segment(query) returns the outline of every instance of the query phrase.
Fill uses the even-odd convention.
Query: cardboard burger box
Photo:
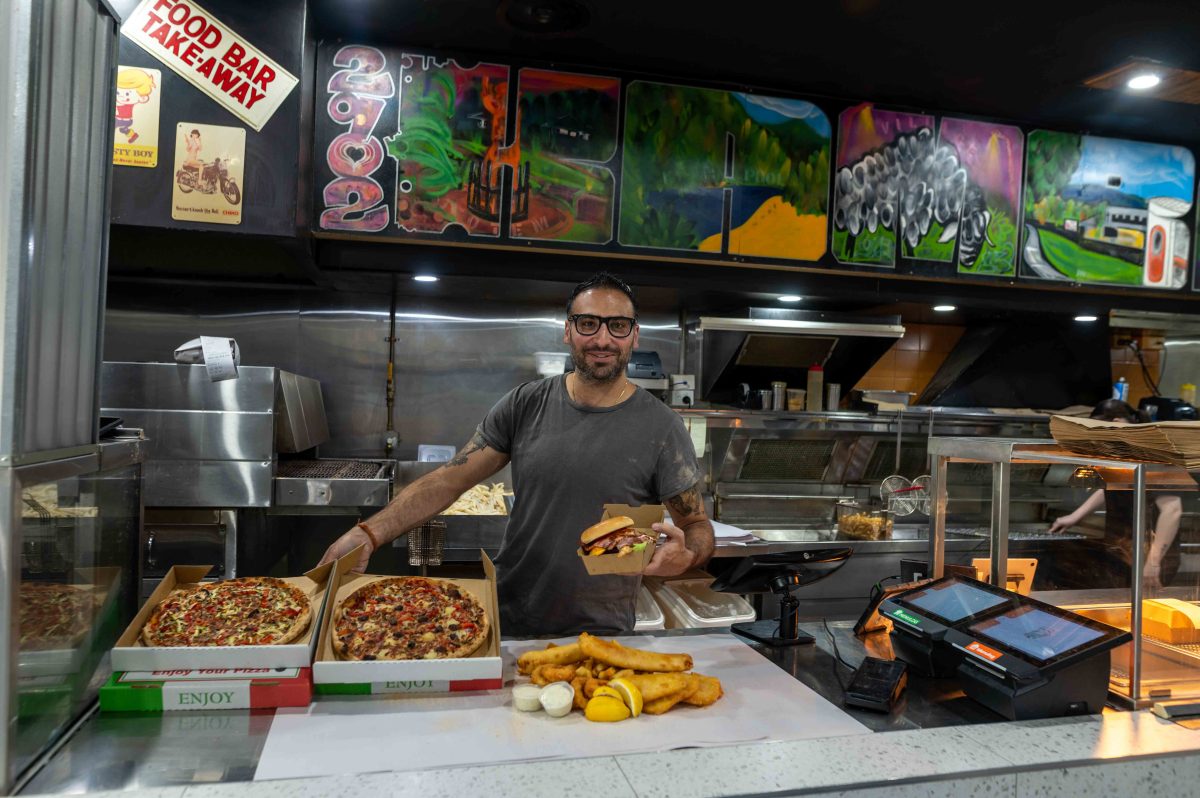
[[[488,615],[490,627],[488,640],[470,657],[456,659],[345,661],[338,659],[332,645],[333,626],[332,617],[339,604],[356,590],[372,582],[395,577],[351,573],[357,551],[339,560],[335,572],[331,577],[332,587],[321,624],[323,631],[313,666],[314,692],[319,695],[389,695],[411,693],[438,693],[498,689],[503,686],[503,664],[500,653],[501,634],[495,568],[487,554],[480,550],[485,579],[445,579],[468,591],[480,601]]]
[[[356,551],[336,562],[319,566],[298,577],[287,577],[282,580],[297,586],[308,595],[312,613],[309,627],[301,637],[291,643],[280,645],[174,647],[154,647],[144,645],[141,638],[142,629],[158,604],[177,588],[191,587],[200,582],[213,566],[199,565],[172,567],[117,641],[111,655],[112,669],[119,672],[235,668],[309,668],[312,662],[325,607],[332,584],[330,576],[338,565],[349,562],[348,568],[352,566],[351,556],[358,556]]]
[[[665,509],[663,505],[649,505],[633,506],[622,504],[605,504],[600,521],[617,516],[627,516],[633,519],[635,529],[652,538],[643,551],[620,557],[613,553],[589,557],[581,547],[577,552],[590,575],[632,575],[642,573],[651,561],[655,550],[658,533],[651,528],[652,524],[662,522],[665,517]]]
[[[115,673],[99,691],[100,710],[107,712],[152,712],[227,709],[254,709],[309,706],[312,698],[311,668],[238,668],[226,669],[171,670]]]

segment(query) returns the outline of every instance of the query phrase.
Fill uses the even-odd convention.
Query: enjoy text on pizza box
[[[299,577],[287,577],[283,579],[304,591],[310,600],[311,619],[307,630],[295,642],[279,645],[164,647],[146,646],[142,639],[142,629],[158,604],[177,588],[189,587],[202,581],[212,567],[203,565],[175,566],[171,568],[118,640],[112,651],[112,666],[114,671],[150,671],[168,669],[310,667],[317,644],[323,611],[332,585],[330,576],[341,561],[320,566]]]
[[[321,637],[313,667],[313,678],[317,693],[393,695],[409,692],[453,692],[468,689],[499,689],[503,683],[503,665],[500,653],[501,634],[495,568],[489,557],[481,551],[485,579],[445,579],[471,593],[483,606],[487,613],[490,627],[488,638],[474,654],[465,658],[443,659],[352,661],[339,660],[332,644],[334,613],[341,602],[356,590],[374,581],[393,577],[349,573],[354,563],[338,563],[338,572],[332,578],[335,583],[325,609]],[[325,688],[321,685],[338,685],[340,688]]]
[[[197,669],[114,673],[98,692],[101,712],[117,712],[211,711],[217,709],[254,709],[309,706],[312,695],[311,671],[307,668],[240,668],[236,669]]]
[[[658,533],[651,528],[654,523],[663,522],[665,515],[664,505],[646,505],[634,506],[623,504],[605,504],[600,521],[617,516],[626,516],[632,518],[636,530],[650,537],[650,541],[641,552],[634,552],[622,557],[612,553],[596,556],[588,556],[581,548],[578,553],[589,575],[633,575],[642,573],[649,564],[655,551]]]

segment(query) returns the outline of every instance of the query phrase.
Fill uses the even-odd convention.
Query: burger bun
[[[634,520],[627,516],[615,516],[603,520],[585,529],[580,536],[581,544],[585,545],[621,529],[634,526]]]

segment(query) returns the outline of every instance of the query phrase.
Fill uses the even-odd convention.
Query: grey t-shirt
[[[515,502],[496,563],[503,632],[507,635],[572,634],[581,631],[614,633],[632,631],[639,576],[589,576],[577,554],[579,533],[599,520],[605,503],[641,504],[662,502],[695,485],[700,475],[694,448],[680,416],[641,388],[615,407],[594,408],[576,404],[568,396],[563,375],[522,384],[503,397],[486,416],[478,430],[489,446],[510,456]]]

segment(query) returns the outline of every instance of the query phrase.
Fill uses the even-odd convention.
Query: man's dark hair
[[[627,297],[631,303],[634,319],[638,317],[637,304],[632,288],[619,277],[607,272],[599,272],[575,286],[566,304],[567,315],[571,315],[573,303],[577,296],[586,291],[594,289],[609,289],[619,291]]]

